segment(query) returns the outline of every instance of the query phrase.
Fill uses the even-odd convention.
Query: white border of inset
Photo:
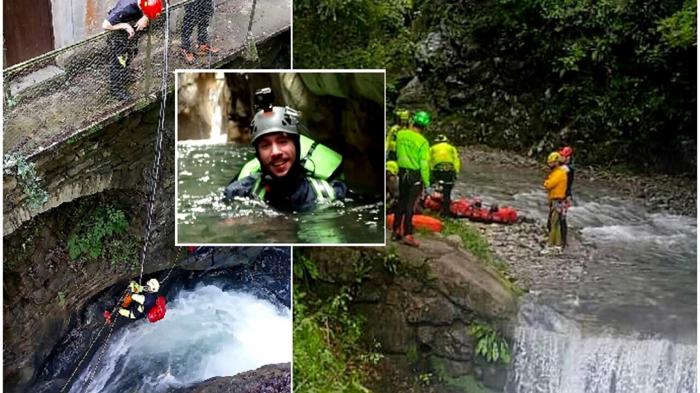
[[[386,200],[386,175],[384,178],[382,194],[384,198],[383,226],[384,230],[383,243],[272,243],[268,242],[252,243],[180,243],[178,237],[178,223],[177,219],[178,207],[178,159],[177,155],[178,147],[177,131],[178,127],[178,102],[179,80],[178,74],[195,73],[238,73],[242,74],[251,73],[267,74],[282,73],[330,73],[334,74],[345,73],[349,74],[362,73],[382,73],[384,86],[384,117],[382,141],[386,152],[386,120],[387,114],[386,91],[386,69],[306,69],[302,70],[296,69],[179,69],[174,71],[175,86],[174,113],[175,118],[174,143],[174,163],[175,171],[174,204],[175,246],[181,247],[192,246],[229,247],[250,246],[255,247],[274,246],[305,247],[345,247],[364,246],[371,247],[386,246],[387,237]],[[386,174],[386,160],[384,159],[383,169]]]

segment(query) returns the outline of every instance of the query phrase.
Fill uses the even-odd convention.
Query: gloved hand
[[[143,291],[143,287],[134,281],[131,281],[129,284],[129,290],[134,293],[139,293]]]

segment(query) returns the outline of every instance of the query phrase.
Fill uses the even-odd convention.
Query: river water
[[[641,201],[621,196],[614,190],[578,179],[574,185],[574,204],[568,215],[569,226],[586,244],[596,248],[595,260],[587,262],[581,281],[575,286],[553,284],[527,296],[522,300],[514,342],[514,362],[506,391],[520,393],[691,393],[697,391],[696,372],[696,328],[697,218],[647,211]],[[525,168],[506,168],[483,164],[466,163],[452,197],[479,196],[486,204],[495,203],[516,207],[521,215],[535,219],[544,225],[547,213],[546,195],[541,185],[547,173]]]
[[[316,244],[375,244],[384,243],[384,205],[380,202],[367,204],[350,201],[337,201],[328,206],[304,213],[283,213],[270,208],[258,201],[243,199],[228,205],[222,201],[223,190],[248,160],[255,157],[252,147],[210,143],[206,141],[181,141],[177,143],[178,158],[177,233],[178,243],[219,244],[239,244],[248,243],[269,244],[276,243],[297,244],[301,243]]]
[[[192,290],[182,290],[168,304],[166,317],[157,323],[137,321],[114,332],[106,347],[101,362],[96,355],[71,388],[70,392],[162,392],[218,376],[230,376],[268,364],[292,362],[292,318],[290,309],[285,306],[240,290],[227,289],[213,284],[199,284]]]

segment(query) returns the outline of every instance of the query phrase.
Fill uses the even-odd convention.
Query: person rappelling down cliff
[[[166,312],[166,300],[164,296],[157,294],[161,284],[157,279],[153,278],[147,281],[146,286],[142,286],[134,281],[131,281],[115,316],[108,310],[104,311],[105,320],[107,324],[114,324],[114,327],[120,327],[128,322],[146,317],[149,322],[153,323],[158,321],[164,317]]]

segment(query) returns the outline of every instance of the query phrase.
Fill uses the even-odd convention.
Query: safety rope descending
[[[155,198],[160,169],[160,164],[162,149],[163,136],[165,128],[165,111],[167,103],[168,58],[169,38],[169,29],[166,27],[169,26],[169,2],[165,1],[165,24],[164,35],[163,58],[164,62],[161,75],[161,101],[157,133],[156,148],[156,155],[151,172],[150,179],[152,183],[151,191],[147,200],[147,221],[144,234],[144,241],[141,254],[140,269],[140,273],[138,283],[141,284],[144,268],[146,253],[150,239],[150,235],[154,209],[155,205]]]
[[[251,61],[258,61],[259,59],[257,49],[254,38],[252,35],[252,28],[256,5],[256,0],[253,0],[252,8],[250,13],[250,17],[248,27],[246,38],[246,51],[245,56],[246,60]]]
[[[63,393],[68,386],[78,370],[79,370],[82,364],[87,357],[90,353],[94,345],[98,340],[103,331],[108,325],[103,325],[98,331],[93,340],[73,371],[60,391],[60,393]],[[110,331],[106,339],[102,341],[101,347],[111,335],[111,331],[113,330],[113,323],[110,327]],[[117,310],[119,303],[112,308],[111,314],[114,314]],[[125,290],[122,294],[120,298],[122,298],[129,292]]]
[[[165,126],[165,113],[167,104],[168,62],[169,32],[169,2],[165,1],[165,21],[163,55],[163,63],[161,85],[161,103],[159,113],[155,151],[156,154],[150,174],[151,187],[147,200],[147,222],[145,226],[144,242],[141,254],[141,262],[139,280],[139,285],[142,281],[146,254],[150,240],[150,235],[154,211],[156,190],[160,173],[160,167]],[[101,327],[85,353],[62,388],[60,392],[64,392],[99,338],[106,326]],[[114,329],[114,323],[112,322],[109,328],[109,332],[100,345],[101,350],[98,355],[97,360],[94,366],[89,372],[86,380],[90,381],[93,377],[101,362],[106,350],[105,344],[111,336]],[[113,315],[119,306],[118,303],[112,310]],[[121,297],[125,295],[127,291]]]

